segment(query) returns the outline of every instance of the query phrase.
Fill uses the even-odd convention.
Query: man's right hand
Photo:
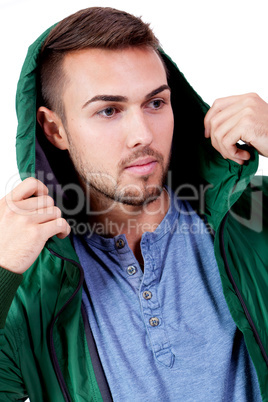
[[[60,209],[54,206],[54,200],[48,194],[48,188],[41,182],[34,178],[27,178],[21,183],[10,193],[0,201],[0,266],[16,273],[21,274],[29,268],[38,256],[49,238],[55,235],[60,238],[65,238],[70,232],[70,227],[65,219],[61,218],[61,213]]]

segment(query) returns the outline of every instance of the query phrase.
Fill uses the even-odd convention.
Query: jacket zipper
[[[48,248],[51,254],[55,255],[63,260],[70,262],[76,265],[79,269],[80,273],[80,277],[78,285],[71,297],[67,301],[53,319],[50,325],[49,332],[49,347],[52,361],[55,372],[60,386],[65,400],[67,402],[73,402],[70,395],[62,373],[57,358],[53,338],[53,331],[55,323],[59,316],[72,301],[82,286],[84,279],[84,273],[82,268],[80,264],[73,260],[65,258]]]
[[[229,210],[222,221],[220,228],[220,248],[221,252],[224,262],[227,274],[230,281],[242,306],[245,313],[247,319],[250,325],[258,345],[259,345],[262,354],[265,361],[268,367],[268,356],[263,345],[259,335],[252,318],[248,310],[245,302],[236,284],[233,276],[227,259],[227,255],[225,250],[224,237],[224,230],[225,224],[229,214]]]

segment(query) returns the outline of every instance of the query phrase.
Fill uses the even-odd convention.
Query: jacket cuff
[[[4,327],[7,315],[12,302],[18,288],[23,279],[23,274],[17,274],[1,267],[0,268],[0,329]]]

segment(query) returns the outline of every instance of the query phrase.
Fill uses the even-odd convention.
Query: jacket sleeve
[[[22,281],[23,277],[21,274],[17,274],[7,270],[0,267],[0,330],[4,328],[5,323],[7,315],[13,299],[19,286]],[[1,339],[0,341],[0,350],[1,348]]]
[[[17,401],[24,401],[27,397],[20,370],[16,350],[16,343],[15,334],[5,326],[7,315],[16,292],[23,278],[23,276],[9,271],[0,267],[0,402]]]

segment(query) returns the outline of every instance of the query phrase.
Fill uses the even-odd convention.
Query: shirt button
[[[158,318],[157,317],[153,317],[151,318],[150,318],[149,322],[152,327],[154,327],[158,326],[160,322]]]
[[[151,299],[152,297],[152,293],[149,291],[144,291],[143,294],[143,298],[147,300]]]
[[[135,266],[129,266],[127,269],[127,271],[128,275],[132,276],[133,275],[137,272],[137,270]]]
[[[118,249],[122,249],[125,245],[125,243],[123,239],[121,238],[119,238],[116,242],[116,246]]]

